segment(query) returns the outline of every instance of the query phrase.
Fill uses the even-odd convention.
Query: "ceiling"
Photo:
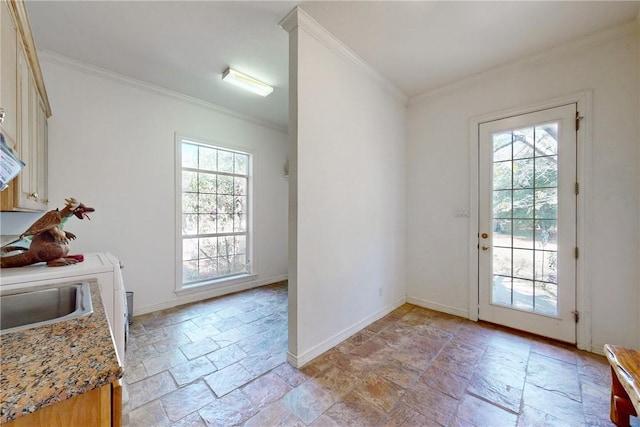
[[[307,2],[277,1],[30,1],[26,3],[37,48],[109,70],[242,113],[279,128],[286,129],[288,120],[288,34],[277,25],[297,4],[407,95],[411,97],[602,30],[618,26],[637,19],[640,1],[501,1],[497,2],[421,1],[311,1]],[[275,86],[274,92],[265,99],[221,82],[221,74],[229,66]]]

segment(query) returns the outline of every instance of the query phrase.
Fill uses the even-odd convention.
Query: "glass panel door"
[[[480,124],[479,168],[480,178],[479,199],[479,274],[480,318],[504,325],[575,343],[575,324],[571,314],[575,307],[575,271],[576,197],[574,190],[576,171],[575,103],[569,105]]]

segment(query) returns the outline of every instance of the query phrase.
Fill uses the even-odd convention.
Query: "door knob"
[[[482,250],[486,251],[490,248],[488,246],[482,246]]]

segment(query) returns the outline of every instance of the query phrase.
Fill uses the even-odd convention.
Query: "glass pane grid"
[[[250,269],[246,245],[248,237],[247,222],[247,209],[249,162],[249,155],[214,147],[182,142],[182,234],[183,252],[182,256],[183,284],[189,284],[247,273]]]
[[[550,315],[557,315],[557,123],[550,123],[501,133],[493,135],[493,269],[492,303]]]

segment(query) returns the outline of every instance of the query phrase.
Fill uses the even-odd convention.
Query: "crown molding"
[[[359,56],[337,38],[301,8],[296,6],[279,24],[282,29],[290,33],[297,28],[302,29],[332,51],[378,84],[382,89],[401,103],[406,106],[408,101],[408,96]]]
[[[554,60],[587,48],[593,47],[640,31],[640,12],[637,19],[623,25],[589,35],[567,43],[530,56],[522,59],[511,62],[457,81],[422,93],[412,97],[408,101],[408,107],[419,105],[429,100],[434,97],[460,90],[477,83],[485,79],[502,75]]]
[[[148,92],[161,95],[213,111],[222,114],[250,122],[257,125],[265,127],[285,133],[288,133],[288,129],[270,122],[230,109],[159,86],[121,74],[90,64],[49,51],[37,51],[41,62],[46,62],[85,73]]]

